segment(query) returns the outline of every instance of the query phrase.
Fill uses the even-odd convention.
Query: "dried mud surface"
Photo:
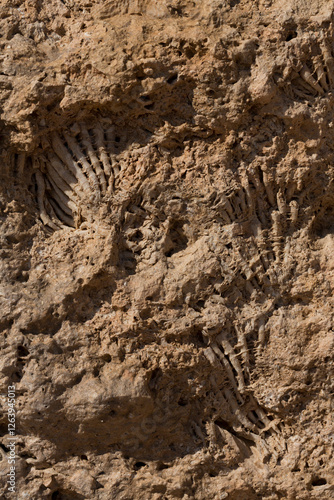
[[[17,493],[7,491],[8,426],[5,396],[1,399],[0,496],[5,499],[195,500],[305,500],[334,498],[333,422],[334,152],[334,43],[332,2],[293,0],[188,0],[49,0],[2,0],[0,7],[1,275],[1,394],[6,395],[8,385],[16,384]]]

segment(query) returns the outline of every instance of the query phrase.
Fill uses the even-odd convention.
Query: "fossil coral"
[[[322,33],[319,37],[312,36],[308,39],[310,51],[304,50],[305,40],[298,38],[292,41],[289,48],[288,65],[287,69],[292,69],[291,82],[283,87],[289,96],[298,98],[307,99],[318,96],[323,96],[334,87],[334,61],[332,44]]]
[[[76,219],[83,206],[97,207],[103,198],[114,189],[114,183],[120,171],[118,164],[111,152],[114,135],[114,128],[110,126],[105,130],[99,123],[89,128],[85,123],[75,124],[63,133],[53,132],[48,140],[44,138],[44,147],[41,153],[34,154],[31,158],[35,172],[38,195],[38,202],[41,218],[44,224],[54,231],[66,227],[76,227]],[[18,172],[22,176],[26,162],[31,159],[24,154],[19,154],[17,158]]]
[[[277,0],[241,1],[106,1],[102,11],[99,0],[3,2],[0,20],[3,35],[0,62],[1,138],[1,329],[2,395],[8,385],[17,384],[17,498],[152,499],[156,500],[226,498],[233,500],[329,499],[332,492],[332,366],[334,184],[333,111],[333,9],[327,1]],[[8,436],[3,413],[0,467],[6,477]],[[7,498],[6,485],[0,484],[0,498]]]

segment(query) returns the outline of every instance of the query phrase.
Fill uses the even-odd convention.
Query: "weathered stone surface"
[[[176,0],[42,1],[3,0],[0,8],[1,244],[0,274],[1,376],[1,498],[64,499],[236,500],[329,499],[334,496],[333,353],[334,222],[333,117],[334,65],[333,6],[327,1],[277,0],[180,1]],[[8,492],[9,447],[7,391],[16,384],[16,493]]]

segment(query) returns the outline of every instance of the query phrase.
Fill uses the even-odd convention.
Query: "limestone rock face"
[[[332,499],[334,495],[333,351],[334,285],[334,8],[330,1],[274,0],[77,0],[2,0],[0,8],[0,103],[1,113],[0,216],[1,392],[0,497],[6,499],[187,500],[289,500]],[[8,387],[15,386],[15,460],[16,492],[8,490],[10,447]]]

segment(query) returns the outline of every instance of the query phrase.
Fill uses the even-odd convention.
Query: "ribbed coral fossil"
[[[308,99],[323,95],[333,89],[334,85],[334,58],[331,43],[326,37],[323,32],[319,34],[311,34],[291,40],[288,45],[287,62],[283,76],[285,81],[284,88],[289,97]]]
[[[120,171],[119,166],[111,152],[115,134],[113,125],[105,129],[98,123],[91,128],[84,123],[75,124],[67,130],[61,132],[53,131],[49,137],[43,139],[43,149],[27,158],[23,153],[17,157],[18,171],[23,172],[25,162],[31,160],[36,182],[38,205],[41,219],[43,224],[54,231],[68,227],[75,228],[80,222],[81,207],[85,205],[93,207],[99,204],[106,194],[112,193],[114,189],[114,183]]]

